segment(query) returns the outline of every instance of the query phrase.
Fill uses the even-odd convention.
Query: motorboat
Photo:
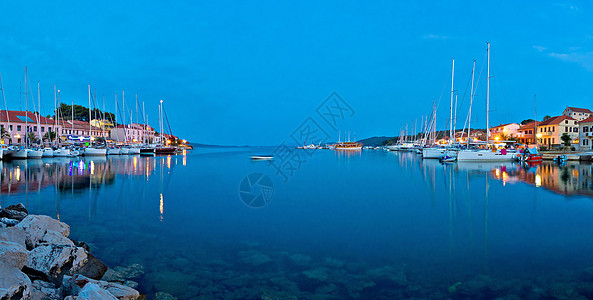
[[[144,147],[140,148],[140,155],[145,156],[154,156],[155,154],[155,148],[149,147]]]
[[[175,154],[176,152],[176,147],[169,147],[161,146],[157,146],[154,150],[155,154]]]
[[[25,159],[28,157],[29,149],[24,149],[26,148],[16,146],[12,146],[10,149],[10,151],[9,155],[6,156],[6,158],[17,159]]]
[[[122,147],[118,150],[120,150],[120,154],[122,155],[126,155],[130,154],[130,150],[129,152],[130,149],[126,147]]]
[[[274,158],[274,156],[270,155],[252,155],[251,158],[253,160],[273,160]]]
[[[69,157],[73,156],[70,149],[65,147],[62,147],[62,148],[54,150],[53,152],[53,156],[56,157]]]
[[[129,148],[129,154],[131,155],[135,155],[140,154],[140,148],[136,147],[133,147]]]

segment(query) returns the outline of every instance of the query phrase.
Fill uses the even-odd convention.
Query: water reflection
[[[156,166],[153,158],[145,157],[120,158],[94,157],[84,158],[55,158],[6,161],[0,162],[0,194],[6,194],[23,193],[31,191],[37,191],[52,186],[61,192],[81,192],[93,187],[111,185],[115,183],[116,173],[128,176],[144,176],[148,178],[153,172]],[[169,156],[166,163],[170,169],[171,160]]]

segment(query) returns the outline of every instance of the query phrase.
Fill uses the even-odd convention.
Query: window
[[[13,129],[13,125],[9,125],[9,130],[12,131]]]
[[[575,129],[574,127],[573,132],[578,132],[578,127],[576,128]]]
[[[36,132],[37,132],[37,126],[34,126],[34,127],[33,131]]]
[[[584,126],[586,127],[583,127],[583,132],[588,132],[588,127]]]
[[[48,132],[51,132],[52,130],[52,128],[50,127],[48,127]]]
[[[21,131],[21,125],[17,125],[17,131]],[[19,142],[20,144],[20,140],[19,138]]]
[[[555,142],[555,138],[552,138],[552,144],[556,143]]]
[[[550,128],[552,129],[552,132],[555,132],[555,127]]]
[[[45,132],[45,127],[41,127],[41,132]]]
[[[563,127],[565,128],[565,132],[568,132],[568,127]]]

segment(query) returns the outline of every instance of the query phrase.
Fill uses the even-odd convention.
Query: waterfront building
[[[593,116],[593,111],[589,110],[590,109],[572,107],[568,107],[563,111],[562,115],[570,117],[578,121],[580,121],[590,117]]]
[[[548,148],[559,147],[562,143],[560,138],[565,132],[569,135],[573,141],[573,144],[578,144],[578,125],[577,120],[571,117],[564,115],[552,117],[539,123],[537,127],[538,140],[538,144],[547,146]]]
[[[98,119],[94,119],[90,121],[91,125],[97,127],[102,128],[107,131],[108,131],[115,126],[114,123],[108,120]]]
[[[6,135],[0,139],[0,143],[4,144],[19,143],[25,143],[25,136],[29,133],[34,133],[37,139],[41,136],[43,139],[47,132],[60,132],[61,124],[56,124],[54,119],[44,117],[29,111],[10,111],[0,111],[0,127],[6,131]]]
[[[537,121],[533,121],[520,126],[517,132],[516,137],[518,142],[524,144],[535,144],[536,142],[536,127]]]
[[[520,125],[516,123],[510,123],[506,124],[503,124],[496,126],[490,128],[490,139],[495,140],[507,140],[511,138],[516,137],[519,129]]]
[[[578,122],[579,126],[579,144],[578,146],[579,150],[592,150],[593,138],[593,116],[590,117],[582,120]]]
[[[142,124],[133,123],[128,125],[119,125],[113,128],[109,132],[109,138],[115,141],[125,143],[139,143],[146,144],[155,143],[155,133],[154,129],[150,126]]]
[[[88,122],[76,120],[60,120],[61,127],[60,134],[60,138],[64,141],[70,140],[75,141],[89,141],[94,139],[98,137],[106,137],[107,134],[99,127],[92,126]]]

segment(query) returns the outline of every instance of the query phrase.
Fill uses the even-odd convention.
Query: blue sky
[[[164,99],[173,133],[196,143],[273,145],[289,139],[292,132],[335,90],[357,113],[339,124],[339,129],[356,132],[358,138],[380,135],[397,135],[406,122],[410,129],[431,111],[433,99],[440,100],[438,126],[444,128],[449,112],[451,58],[456,60],[455,88],[459,96],[459,127],[465,122],[468,106],[467,96],[463,99],[474,58],[480,70],[486,53],[486,42],[491,42],[491,124],[515,122],[534,117],[533,95],[537,94],[538,115],[559,115],[567,105],[592,108],[593,37],[592,6],[587,2],[517,1],[377,1],[373,2],[269,1],[189,1],[185,2],[141,1],[123,1],[107,4],[102,1],[79,1],[52,3],[45,1],[4,1],[0,13],[0,69],[10,110],[25,106],[19,99],[19,85],[24,77],[24,67],[28,66],[30,80],[41,83],[43,114],[49,114],[53,101],[53,84],[57,84],[63,101],[87,105],[87,84],[97,91],[98,99],[105,95],[107,111],[114,111],[114,93],[125,90],[127,105],[132,105],[134,93],[145,103],[150,123],[157,127],[158,101]],[[474,104],[472,127],[485,127],[485,65]],[[331,134],[337,140],[337,130]]]

